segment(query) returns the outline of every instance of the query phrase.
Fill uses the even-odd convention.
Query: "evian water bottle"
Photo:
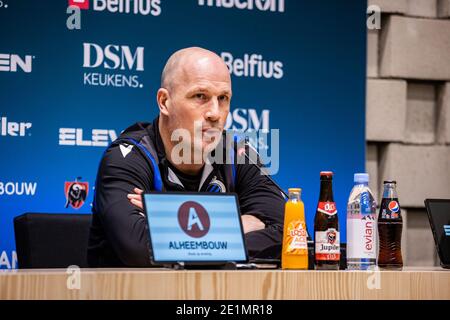
[[[350,194],[347,207],[347,268],[350,270],[366,270],[371,266],[376,265],[377,236],[376,233],[377,228],[376,213],[376,202],[370,189],[368,186],[369,176],[367,173],[358,173],[354,175],[354,186]]]

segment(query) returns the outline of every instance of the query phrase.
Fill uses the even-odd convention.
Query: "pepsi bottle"
[[[384,187],[383,196],[380,208],[378,219],[379,248],[378,263],[379,268],[394,269],[402,269],[403,263],[401,249],[401,239],[403,222],[396,189],[396,181],[384,181]]]

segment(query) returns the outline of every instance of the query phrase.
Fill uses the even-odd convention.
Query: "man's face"
[[[171,132],[180,128],[187,130],[190,134],[191,152],[203,152],[208,153],[216,147],[220,140],[223,129],[230,109],[231,89],[231,82],[228,70],[225,65],[218,61],[212,61],[208,58],[197,59],[191,64],[187,64],[186,67],[180,67],[179,78],[173,80],[173,85],[168,89],[169,93],[170,113],[169,119]]]

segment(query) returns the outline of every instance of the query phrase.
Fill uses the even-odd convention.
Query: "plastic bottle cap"
[[[382,183],[385,184],[396,184],[396,181],[394,180],[386,180]]]
[[[368,183],[369,181],[369,175],[366,173],[355,173],[354,176],[354,182],[357,183]]]
[[[300,188],[289,188],[288,191],[290,193],[300,193],[302,189]]]

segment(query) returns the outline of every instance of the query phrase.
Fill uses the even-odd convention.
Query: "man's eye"
[[[206,99],[206,95],[202,93],[198,93],[193,96],[197,99],[204,100]]]
[[[224,95],[220,96],[219,97],[219,101],[228,101],[229,97],[228,99],[228,96]]]

